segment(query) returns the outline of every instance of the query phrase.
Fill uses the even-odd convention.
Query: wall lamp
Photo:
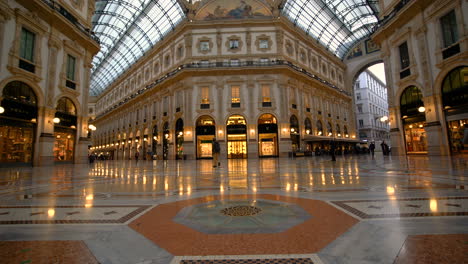
[[[5,111],[5,110],[1,105],[0,107],[0,114],[4,113]]]
[[[53,123],[57,124],[60,123],[60,119],[56,117],[54,118],[53,119]]]

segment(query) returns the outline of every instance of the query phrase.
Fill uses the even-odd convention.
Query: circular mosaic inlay
[[[259,208],[254,206],[246,205],[235,205],[237,206],[233,206],[225,208],[219,211],[224,215],[229,216],[250,216],[255,215],[261,212],[263,210]]]

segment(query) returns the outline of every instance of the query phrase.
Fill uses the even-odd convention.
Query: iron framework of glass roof
[[[93,18],[93,31],[100,40],[101,50],[93,59],[93,64],[90,87],[90,95],[99,95],[125,71],[139,59],[182,21],[186,18],[184,11],[178,0],[96,0],[96,9]],[[284,0],[282,14],[328,49],[332,53],[342,59],[354,44],[370,35],[378,21],[376,13],[376,0]]]
[[[101,48],[99,52],[93,59],[93,63],[90,90],[90,95],[98,95],[141,57],[184,19],[185,15],[179,3],[175,0],[96,0],[96,6],[95,13],[92,20],[93,24],[93,31],[100,40]]]
[[[377,1],[373,0],[287,0],[284,5],[282,13],[292,21],[296,25],[302,29],[323,45],[331,52],[342,59],[353,45],[362,39],[369,36],[373,31],[374,26],[378,23],[378,18],[375,12]]]

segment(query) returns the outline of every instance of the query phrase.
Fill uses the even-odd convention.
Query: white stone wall
[[[98,51],[99,45],[92,40],[90,36],[84,34],[74,25],[70,23],[63,17],[41,1],[32,1],[31,6],[25,7],[14,1],[0,1],[0,97],[5,86],[12,81],[21,81],[30,86],[38,98],[38,104],[39,115],[37,119],[37,127],[35,143],[35,150],[33,164],[38,165],[52,164],[53,160],[52,150],[53,146],[53,140],[45,139],[44,135],[53,134],[54,128],[53,121],[57,101],[63,97],[67,97],[74,103],[77,110],[78,123],[76,133],[75,162],[84,162],[87,155],[86,148],[81,148],[79,144],[88,144],[83,141],[87,134],[88,110],[87,105],[91,57]],[[23,27],[35,34],[34,63],[35,69],[34,73],[19,68],[19,57],[20,35]],[[75,77],[76,89],[71,89],[65,86],[66,74],[66,62],[68,53],[76,58],[76,66]],[[87,12],[88,1],[83,2],[83,16],[79,19],[89,24]],[[47,23],[52,19],[61,26],[52,26]],[[66,3],[62,6],[67,7]]]

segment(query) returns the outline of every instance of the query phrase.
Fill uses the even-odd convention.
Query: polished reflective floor
[[[468,241],[468,157],[388,157],[377,154],[374,159],[367,155],[338,157],[335,163],[328,157],[312,157],[269,159],[222,159],[220,168],[213,168],[211,160],[161,161],[99,161],[86,165],[60,165],[38,168],[0,168],[0,258],[3,263],[102,263],[369,263],[431,263],[467,263]]]

